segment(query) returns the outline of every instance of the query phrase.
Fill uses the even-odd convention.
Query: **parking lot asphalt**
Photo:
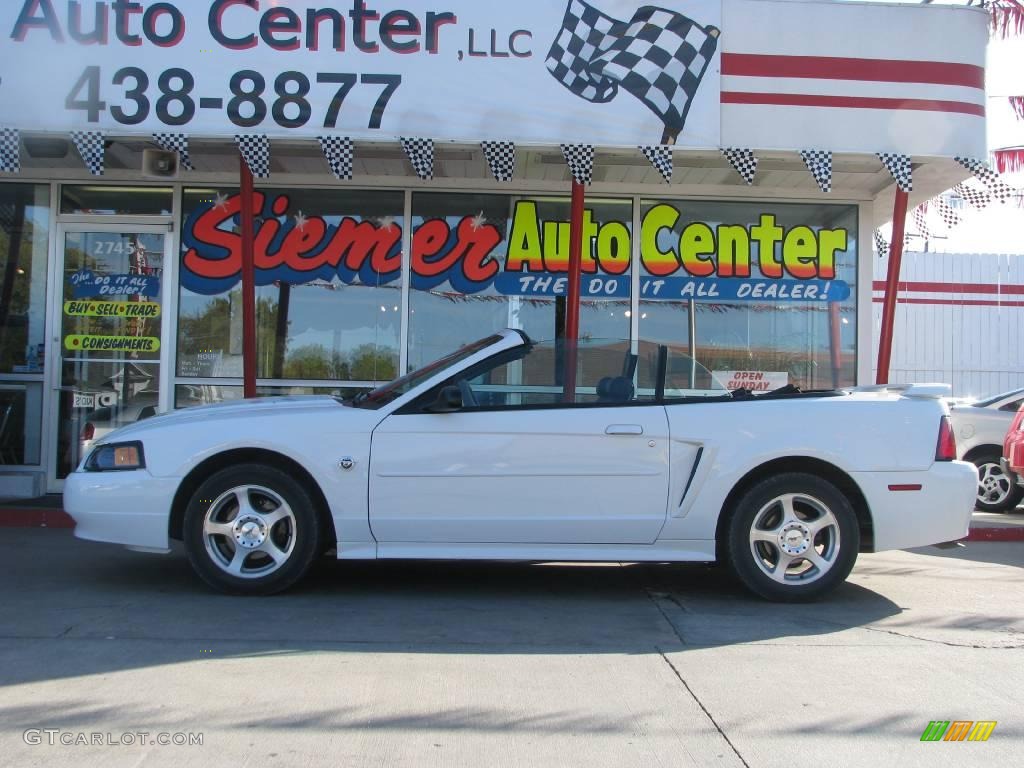
[[[1019,764],[1024,731],[1024,544],[972,543],[960,550],[927,549],[862,556],[848,583],[823,602],[806,605],[774,605],[749,596],[720,568],[697,565],[431,563],[322,561],[299,589],[273,598],[231,598],[209,592],[192,574],[183,555],[153,556],[75,540],[67,530],[7,529],[0,531],[4,576],[0,586],[0,766],[516,766],[979,766]],[[931,720],[994,720],[998,723],[987,743],[920,742],[921,734]],[[203,745],[150,744],[161,733],[202,734]],[[109,743],[142,732],[133,744],[60,745],[100,736]]]

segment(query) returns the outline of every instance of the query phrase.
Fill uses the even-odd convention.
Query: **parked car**
[[[1014,419],[1005,436],[1002,453],[1001,468],[1010,480],[1015,483],[1018,492],[1024,494],[1024,403],[1018,410]]]
[[[194,570],[212,586],[233,593],[262,594],[284,590],[304,575],[317,555],[336,547],[339,559],[490,559],[536,561],[725,561],[747,588],[771,600],[805,600],[825,594],[845,580],[860,552],[936,544],[966,537],[977,480],[975,467],[957,459],[943,385],[804,392],[790,386],[763,394],[726,390],[695,362],[676,366],[674,349],[646,344],[635,355],[627,342],[584,342],[577,348],[531,340],[520,331],[506,329],[386,385],[347,400],[329,397],[270,398],[200,407],[152,417],[106,435],[65,482],[64,506],[77,523],[75,536],[164,553],[173,539],[181,540]]]
[[[1003,441],[1018,409],[1024,402],[1024,389],[1018,389],[971,403],[954,404],[950,409],[950,416],[956,435],[959,458],[973,463],[978,468],[979,474],[976,508],[983,511],[1002,512],[1015,508],[1024,498],[1024,489],[1016,484],[1005,473],[1000,463]]]

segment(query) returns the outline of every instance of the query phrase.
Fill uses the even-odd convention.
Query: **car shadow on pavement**
[[[559,564],[399,561],[359,562],[322,558],[303,582],[285,594],[258,598],[231,597],[212,592],[194,575],[182,553],[158,556],[128,552],[118,547],[76,541],[65,531],[6,531],[0,541],[0,554],[11,567],[0,589],[0,650],[0,685],[202,659],[201,650],[240,655],[318,651],[487,654],[641,654],[841,632],[899,614],[901,609],[885,596],[847,582],[822,602],[793,605],[768,603],[745,592],[723,568],[698,564]],[[26,664],[23,651],[17,664],[9,654],[20,638],[35,641],[40,662]],[[64,640],[80,640],[73,655],[60,650]]]

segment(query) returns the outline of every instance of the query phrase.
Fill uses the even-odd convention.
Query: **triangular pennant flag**
[[[660,173],[667,183],[671,183],[674,167],[671,145],[643,145],[638,147],[645,156]]]
[[[882,163],[888,170],[897,184],[900,190],[908,193],[912,191],[912,168],[909,156],[900,154],[884,153],[878,153],[877,155]]]
[[[0,128],[0,171],[12,173],[20,173],[20,137],[18,129],[8,128]]]
[[[926,208],[923,204],[913,208],[912,217],[918,232],[922,237],[927,238],[931,237],[930,229],[927,223],[926,214]]]
[[[516,156],[514,143],[505,141],[483,141],[481,147],[485,158],[496,181],[501,182],[512,181],[514,173]]]
[[[104,175],[105,142],[103,131],[71,131],[71,137],[72,141],[87,168],[92,175]]]
[[[887,257],[889,252],[889,244],[884,238],[880,231],[876,229],[874,232],[874,241],[876,249],[880,258]]]
[[[972,173],[976,177],[983,182],[997,200],[1004,202],[1018,193],[1003,181],[996,172],[991,169],[985,162],[976,158],[955,157],[956,161]]]
[[[414,138],[401,138],[400,141],[403,149],[419,178],[423,180],[429,180],[433,178],[434,145],[432,139]]]
[[[720,150],[732,166],[740,175],[748,185],[752,185],[757,168],[758,162],[752,150],[736,148],[724,148]]]
[[[962,219],[948,203],[946,200],[940,197],[935,199],[934,202],[940,217],[943,221],[947,229],[952,229],[962,223]]]
[[[340,180],[349,180],[353,179],[354,153],[354,145],[352,139],[348,137],[332,136],[318,136],[318,138],[322,151],[334,176]]]
[[[268,135],[256,134],[248,134],[246,135],[236,135],[235,139],[242,156],[254,177],[259,178],[268,178],[270,174],[270,141]]]
[[[806,166],[813,176],[822,192],[830,194],[832,177],[832,152],[819,150],[801,150],[800,154]]]
[[[575,181],[583,185],[588,185],[592,182],[593,165],[595,150],[593,145],[585,144],[562,144],[561,148],[564,158]]]
[[[981,189],[969,186],[965,183],[960,183],[955,186],[952,191],[963,200],[970,205],[978,209],[983,209],[989,205],[992,201],[990,193],[985,189]]]
[[[171,133],[154,133],[153,137],[156,143],[164,150],[170,152],[176,152],[180,159],[181,166],[190,171],[194,169],[190,159],[189,150],[189,140],[187,134]]]

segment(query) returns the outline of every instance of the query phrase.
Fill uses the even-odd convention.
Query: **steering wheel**
[[[464,407],[474,407],[478,405],[475,395],[468,382],[464,379],[459,379],[458,384]]]

